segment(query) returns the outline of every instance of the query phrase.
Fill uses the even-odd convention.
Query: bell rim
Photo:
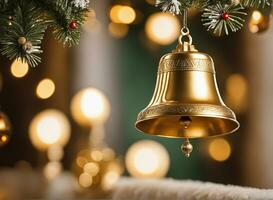
[[[235,114],[232,109],[231,109],[225,105],[202,104],[183,103],[179,104],[161,104],[149,106],[144,109],[138,114],[137,118],[137,122],[142,121],[146,119],[153,119],[162,115],[162,111],[166,116],[189,116],[189,115],[193,116],[208,117],[215,116],[221,118],[229,119],[233,119],[237,120]]]
[[[137,120],[135,124],[135,128],[141,133],[147,135],[159,137],[164,138],[168,138],[177,139],[182,138],[197,139],[202,137],[185,137],[173,136],[169,136],[158,134],[145,132],[139,128],[138,127],[137,125],[142,122],[145,121],[155,119],[159,117],[157,116],[153,116],[155,117],[148,117],[144,119],[141,120]],[[236,118],[232,118],[221,116],[216,116],[215,114],[215,117],[222,119],[228,120],[234,122],[236,126],[233,130],[217,134],[205,136],[201,138],[210,138],[219,137],[234,133],[235,132],[240,128],[240,124]],[[194,117],[198,117],[215,118],[210,116],[205,115],[191,115]],[[183,117],[187,116],[189,115],[167,115],[165,116]]]

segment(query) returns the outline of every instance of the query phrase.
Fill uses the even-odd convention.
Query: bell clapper
[[[186,130],[192,121],[190,117],[186,116],[182,116],[179,120],[180,124],[184,126],[184,127]]]
[[[190,157],[190,153],[192,152],[193,148],[193,147],[190,142],[188,138],[186,138],[184,142],[181,146],[181,150],[183,153],[187,158]],[[179,123],[184,127],[185,131],[187,131],[186,129],[188,128],[192,121],[190,117],[188,116],[183,116],[179,119]]]
[[[183,153],[187,158],[190,157],[191,152],[193,151],[193,147],[188,138],[187,137],[182,145],[181,144],[181,149]]]

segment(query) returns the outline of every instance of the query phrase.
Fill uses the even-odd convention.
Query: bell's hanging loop
[[[190,34],[189,33],[189,29],[187,27],[183,27],[181,30],[181,35],[180,35],[178,40],[179,44],[183,45],[185,42],[183,42],[183,38],[187,38],[188,39],[187,43],[188,45],[192,45],[192,38]]]
[[[183,36],[190,35],[190,32],[188,28],[186,27],[182,27],[181,32],[182,37]]]
[[[180,51],[180,50],[184,51],[195,50],[193,45],[192,44],[192,37],[191,37],[189,28],[187,26],[187,11],[185,8],[182,12],[182,18],[183,16],[182,25],[181,33],[178,39],[178,43],[179,43],[177,50]]]

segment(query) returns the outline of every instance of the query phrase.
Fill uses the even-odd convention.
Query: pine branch
[[[44,1],[46,0],[40,1],[42,0],[38,1],[37,0],[37,5],[44,8],[47,12],[48,20],[49,18],[50,22],[49,26],[52,28],[54,36],[57,40],[61,42],[65,45],[70,46],[78,45],[80,40],[81,30],[81,25],[85,22],[86,16],[87,18],[88,9],[84,7],[77,7],[77,3],[76,5],[72,1],[66,0],[50,0]],[[70,24],[74,22],[77,24],[77,28],[71,28]]]
[[[164,12],[169,12],[174,15],[178,15],[182,12],[179,11],[184,8],[180,8],[182,7],[182,3],[178,0],[156,0],[155,5],[157,7],[161,7],[161,10]]]
[[[249,7],[260,8],[258,7],[264,8],[267,4],[267,6],[271,6],[272,4],[272,0],[241,0],[241,4],[245,7]]]
[[[243,11],[244,9],[240,4],[238,5],[231,4],[231,5],[224,4],[224,5],[219,2],[215,5],[210,6],[206,8],[205,8],[203,13],[202,16],[202,21],[204,22],[204,26],[206,26],[208,31],[212,31],[214,34],[219,36],[223,34],[224,34],[228,35],[229,31],[235,32],[239,30],[243,25],[244,19],[241,17],[247,14]]]
[[[208,0],[193,0],[192,3],[192,7],[196,8],[202,11],[203,10],[210,4],[210,1]]]
[[[23,62],[27,62],[31,66],[36,66],[41,60],[39,56],[42,52],[41,47],[41,42],[47,27],[51,27],[55,38],[65,45],[70,46],[79,44],[81,32],[81,26],[84,22],[88,12],[87,5],[88,7],[89,0],[0,0],[0,49],[1,53],[10,59],[20,58]]]
[[[74,45],[78,45],[80,40],[81,30],[79,27],[83,24],[87,15],[88,10],[85,8],[75,8],[72,4],[67,1],[69,0],[57,0],[55,11],[57,12],[51,14],[51,16],[55,23],[52,26],[53,30],[53,34],[54,34],[56,39],[63,42],[64,45],[72,46]],[[78,27],[74,29],[71,28],[70,25],[73,21],[74,22],[76,23]]]
[[[173,14],[173,15],[177,15],[181,14],[181,10],[187,9],[191,7],[194,7],[202,11],[203,11],[202,20],[208,31],[212,31],[216,35],[220,35],[224,34],[228,35],[229,31],[235,32],[242,28],[244,20],[243,17],[246,13],[242,11],[248,7],[254,7],[254,8],[267,6],[271,9],[273,2],[273,0],[157,0],[155,5],[161,7],[162,12],[169,12]]]
[[[5,20],[2,28],[2,32],[0,38],[1,49],[0,50],[2,54],[6,56],[10,59],[20,58],[23,62],[27,62],[31,66],[35,67],[41,60],[38,54],[42,53],[40,46],[42,40],[47,26],[44,20],[42,20],[41,14],[41,10],[37,8],[31,3],[26,2],[23,0],[21,0],[16,8],[15,8],[13,17],[9,20]]]

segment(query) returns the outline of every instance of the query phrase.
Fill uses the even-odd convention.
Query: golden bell
[[[217,85],[213,60],[209,55],[198,52],[190,42],[181,42],[173,52],[163,56],[160,61],[159,65],[155,90],[151,102],[144,110],[139,113],[135,126],[139,131],[153,135],[175,138],[194,138],[205,137],[228,134],[233,132],[239,128],[239,124],[233,111],[225,105],[220,96]]]

